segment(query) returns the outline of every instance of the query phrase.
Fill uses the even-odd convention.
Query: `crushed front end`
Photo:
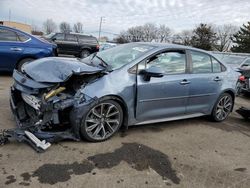
[[[89,81],[97,78],[96,74],[80,75],[73,75],[64,82],[56,83],[37,82],[26,74],[14,70],[13,77],[14,79],[14,83],[11,88],[10,95],[10,105],[18,127],[16,129],[6,130],[2,136],[2,140],[11,137],[21,142],[24,141],[32,145],[38,152],[47,149],[48,145],[45,145],[49,142],[56,142],[67,139],[72,140],[79,141],[80,139],[79,131],[80,121],[76,120],[77,114],[75,114],[79,105],[81,106],[83,102],[87,103],[86,99],[90,103],[92,99],[82,95],[81,88]]]

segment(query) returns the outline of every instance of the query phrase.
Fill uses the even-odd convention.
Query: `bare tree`
[[[143,31],[143,27],[141,26],[137,26],[129,28],[127,32],[126,31],[127,36],[127,40],[133,42],[138,42],[143,40],[143,35],[144,35]]]
[[[59,28],[60,26],[60,31],[63,33],[70,33],[71,31],[71,29],[70,24],[66,22],[64,22],[60,23],[60,24]]]
[[[157,32],[157,37],[159,38],[159,42],[170,42],[170,40],[168,38],[170,37],[171,33],[170,27],[169,29],[166,25],[160,25]]]
[[[147,24],[143,25],[142,30],[143,28],[144,38],[143,36],[144,41],[149,42],[150,42],[154,39],[156,39],[157,33],[157,26],[156,28],[155,24],[149,23],[145,23]]]
[[[176,34],[173,36],[173,40],[172,42],[176,44],[189,45],[191,45],[191,40],[193,33],[191,30],[184,30],[180,33]]]
[[[55,22],[51,19],[47,19],[43,24],[43,28],[46,34],[51,34],[49,33],[55,32],[57,27]]]
[[[222,52],[229,51],[233,43],[231,39],[236,32],[237,32],[238,28],[236,26],[230,25],[221,25],[223,26],[219,26],[215,27],[216,36],[217,38],[217,42],[215,46],[214,46],[217,50]]]
[[[76,22],[78,23],[75,23],[73,27],[74,31],[74,32],[79,33],[83,33],[83,24],[80,22]]]
[[[131,42],[128,40],[127,33],[126,31],[122,31],[118,36],[119,37],[117,37],[113,40],[120,44]]]

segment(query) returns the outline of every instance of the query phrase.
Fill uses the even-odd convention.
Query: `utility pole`
[[[100,41],[101,34],[102,24],[104,22],[104,18],[106,17],[102,17],[100,18],[99,31],[99,35],[98,40]]]
[[[11,9],[9,9],[9,22],[11,19]]]

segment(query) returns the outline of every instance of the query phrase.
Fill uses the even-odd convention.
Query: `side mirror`
[[[159,78],[164,76],[164,72],[158,67],[153,66],[151,67],[150,67],[147,69],[142,70],[138,73],[141,75],[143,75],[143,79],[146,81],[150,81],[151,76],[152,77],[156,77]]]
[[[52,38],[52,41],[56,41],[57,39],[56,38]]]

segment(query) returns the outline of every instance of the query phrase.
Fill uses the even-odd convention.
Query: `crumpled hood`
[[[50,58],[45,58],[39,59],[27,64],[25,64],[23,68],[26,74],[32,78],[34,80],[38,82],[42,82],[55,83],[64,82],[68,79],[74,74],[78,75],[89,74],[93,74],[99,72],[101,72],[103,69],[85,64],[75,58],[66,58],[52,57],[48,57]]]

